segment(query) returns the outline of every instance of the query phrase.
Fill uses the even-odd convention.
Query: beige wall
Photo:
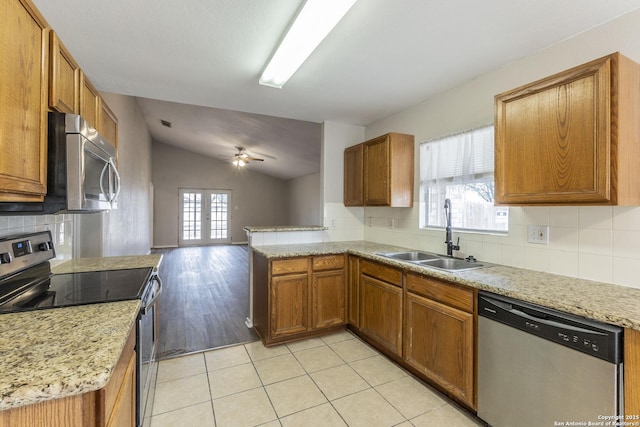
[[[508,236],[486,235],[471,233],[454,233],[454,238],[459,236],[463,254],[471,254],[479,259],[519,267],[640,288],[640,282],[637,277],[637,266],[640,261],[640,207],[541,207],[521,208],[510,208],[510,228]],[[366,127],[366,137],[370,138],[391,131],[408,133],[416,135],[416,154],[419,142],[493,122],[493,99],[495,94],[608,54],[617,51],[640,63],[640,39],[637,35],[640,27],[640,10],[581,34],[538,53],[481,76],[458,87],[431,98],[416,106]],[[365,239],[438,252],[444,251],[444,231],[420,229],[418,225],[419,209],[417,205],[413,208],[365,208],[361,218]],[[526,240],[527,225],[549,225],[550,245],[529,244]],[[350,213],[343,207],[334,206],[328,214],[340,217]],[[418,193],[418,176],[416,172],[416,187],[415,200],[419,200]],[[416,155],[415,171],[419,170],[419,160]]]
[[[154,141],[152,153],[153,162],[154,212],[154,231],[153,244],[157,247],[174,247],[178,245],[178,232],[179,188],[232,190],[232,222],[231,239],[235,243],[248,241],[243,229],[244,225],[288,225],[289,208],[288,203],[288,187],[286,181],[252,171],[252,166],[241,170],[234,169],[230,163],[197,154],[162,143]]]
[[[289,225],[322,225],[322,220],[321,196],[320,192],[321,188],[320,173],[316,173],[294,179],[288,180],[289,212]]]
[[[84,215],[76,215],[76,232],[77,256],[113,256],[147,254],[151,249],[150,222],[151,142],[151,138],[141,111],[135,97],[106,93],[102,95],[118,118],[118,168],[121,179],[122,189],[119,197],[117,209],[96,214]],[[103,233],[96,233],[100,228]],[[87,236],[95,237],[83,238]]]

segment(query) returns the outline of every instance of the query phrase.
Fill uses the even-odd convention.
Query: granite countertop
[[[0,315],[0,397],[0,411],[57,398],[76,395],[101,389],[106,385],[120,356],[140,308],[140,300],[136,300],[6,314]]]
[[[375,253],[414,250],[401,247],[362,241],[262,246],[251,247],[254,251],[262,254],[268,258],[276,258],[344,253],[352,254],[406,270],[495,293],[624,327],[640,330],[640,289],[512,267],[498,265],[472,270],[449,272],[421,266],[376,255]]]
[[[141,304],[140,300],[133,300],[4,314],[0,314],[0,411],[53,399],[76,395],[101,389],[107,384],[118,361],[131,330],[134,326]],[[71,260],[52,268],[54,274],[78,272],[152,267],[157,270],[163,255],[138,256],[88,258]]]
[[[309,226],[244,226],[243,229],[248,232],[284,232],[307,231],[319,231],[328,230],[328,227],[313,225]]]
[[[151,255],[128,256],[103,257],[89,258],[83,258],[73,259],[56,266],[52,267],[52,273],[59,274],[83,272],[109,270],[116,270],[138,268],[152,267],[157,271],[162,259],[162,254],[149,254]]]

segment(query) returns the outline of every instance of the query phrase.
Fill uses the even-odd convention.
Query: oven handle
[[[158,284],[157,291],[152,299],[148,302],[142,307],[141,308],[141,315],[145,315],[147,312],[147,307],[150,307],[154,305],[159,297],[162,291],[162,282],[160,278],[157,274],[155,274],[151,277],[151,281],[155,282]]]

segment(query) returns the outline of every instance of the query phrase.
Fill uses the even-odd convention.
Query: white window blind
[[[421,224],[424,227],[444,227],[444,200],[448,198],[452,203],[452,224],[454,228],[477,231],[504,232],[508,230],[508,207],[494,207],[494,130],[493,126],[485,127],[422,143],[420,147]]]

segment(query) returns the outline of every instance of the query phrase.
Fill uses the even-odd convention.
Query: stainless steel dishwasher
[[[623,329],[618,327],[481,291],[478,302],[478,416],[494,427],[533,427],[565,425],[595,425],[588,422],[618,421],[615,417],[623,414]]]

